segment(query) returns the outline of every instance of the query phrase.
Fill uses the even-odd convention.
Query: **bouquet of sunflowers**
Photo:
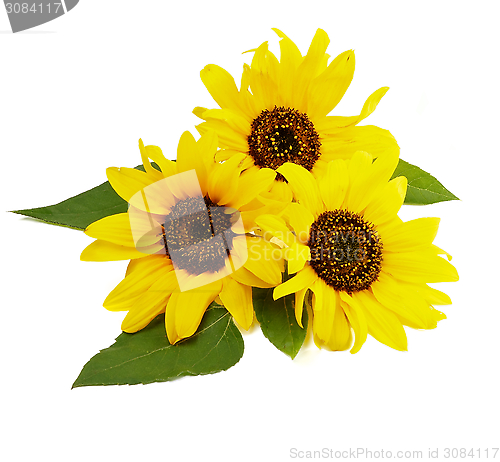
[[[94,262],[130,260],[124,278],[103,301],[105,309],[126,312],[121,333],[112,346],[99,352],[84,367],[73,386],[149,383],[172,380],[180,376],[208,374],[226,370],[238,362],[244,352],[242,333],[258,321],[267,340],[294,359],[309,333],[317,346],[328,350],[358,352],[369,335],[396,350],[408,349],[404,326],[432,330],[446,315],[433,307],[452,303],[447,295],[427,284],[459,280],[450,255],[433,244],[440,218],[421,218],[403,223],[397,213],[403,204],[421,205],[458,199],[429,174],[399,158],[399,147],[390,132],[376,126],[358,125],[374,111],[388,88],[381,88],[368,97],[358,116],[330,116],[354,78],[354,53],[348,50],[330,61],[327,34],[319,28],[305,56],[289,38],[279,30],[280,59],[268,50],[267,41],[254,50],[251,64],[244,66],[239,90],[232,76],[217,65],[207,65],[201,72],[201,79],[220,108],[212,109],[198,107],[192,112],[200,118],[198,141],[188,130],[179,139],[176,161],[168,160],[159,147],[139,143],[142,164],[135,168],[107,168],[108,182],[53,206],[15,211],[50,223],[80,229],[95,240],[82,251],[81,260]]]

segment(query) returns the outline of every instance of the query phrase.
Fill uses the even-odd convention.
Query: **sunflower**
[[[407,340],[403,325],[421,329],[432,329],[446,316],[432,306],[452,303],[447,295],[427,285],[430,283],[458,280],[457,270],[442,255],[451,256],[432,244],[440,223],[438,218],[420,218],[404,223],[397,215],[406,195],[407,180],[404,176],[390,180],[397,163],[397,157],[381,157],[373,162],[373,155],[357,151],[349,161],[338,159],[329,163],[324,176],[318,180],[303,167],[288,162],[276,169],[288,182],[298,202],[289,204],[281,216],[264,215],[256,219],[262,230],[279,239],[286,245],[289,274],[297,273],[273,290],[274,299],[294,293],[296,319],[300,325],[304,301],[309,299],[313,310],[313,336],[317,346],[335,350],[344,350],[350,347],[352,340],[351,327],[356,335],[351,353],[358,352],[369,334],[379,341],[397,350],[407,350]]]
[[[81,259],[85,261],[99,261],[130,260],[125,277],[104,301],[104,307],[112,311],[128,311],[121,328],[130,333],[140,330],[159,314],[165,312],[166,331],[171,344],[195,334],[206,308],[218,297],[241,327],[248,329],[253,321],[251,286],[271,288],[281,282],[282,262],[262,258],[261,254],[272,252],[276,246],[255,235],[246,235],[245,231],[253,226],[255,216],[262,211],[274,214],[283,204],[270,200],[262,202],[259,194],[268,190],[277,173],[271,169],[241,172],[243,155],[235,156],[223,164],[214,161],[218,138],[213,132],[205,134],[197,142],[189,132],[185,132],[179,142],[176,162],[167,160],[157,146],[145,146],[139,141],[144,171],[128,168],[107,168],[107,176],[112,187],[129,205],[128,212],[109,216],[93,223],[85,230],[86,235],[98,239],[82,251]],[[150,163],[150,158],[157,164],[158,169]]]
[[[358,150],[371,152],[375,157],[399,154],[399,148],[393,136],[387,131],[375,126],[357,126],[373,112],[388,88],[381,88],[368,97],[359,115],[350,117],[328,116],[340,101],[350,84],[353,77],[355,61],[353,50],[346,51],[327,64],[330,56],[325,52],[330,41],[324,30],[318,29],[306,55],[302,56],[296,45],[278,29],[273,29],[280,38],[280,62],[269,49],[266,41],[256,49],[250,66],[245,63],[239,91],[231,74],[215,64],[208,65],[200,72],[203,83],[221,109],[195,108],[193,113],[205,121],[196,127],[201,134],[212,128],[218,134],[221,150],[218,156],[222,161],[240,153],[245,153],[244,167],[249,169],[270,168],[275,170],[286,162],[291,162],[302,166],[315,175],[324,171],[328,162],[337,159],[348,159]],[[282,175],[277,174],[274,194],[287,194],[288,189]]]

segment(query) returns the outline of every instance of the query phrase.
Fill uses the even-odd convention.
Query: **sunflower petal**
[[[369,203],[364,210],[363,214],[367,220],[376,224],[380,224],[395,218],[404,201],[407,187],[407,179],[404,177],[397,177],[392,180],[383,187],[379,194],[374,195]]]
[[[299,165],[287,162],[278,168],[277,171],[285,177],[294,194],[294,195],[298,202],[302,204],[316,217],[323,212],[323,203],[322,203],[318,185],[311,173]]]
[[[314,335],[327,345],[332,334],[334,323],[334,319],[336,311],[336,306],[338,302],[338,297],[334,290],[330,287],[321,279],[317,279],[313,284],[311,288],[314,293],[313,308],[314,308],[313,331]]]
[[[341,100],[351,83],[354,73],[355,59],[353,50],[348,50],[335,58],[324,72],[314,79],[309,88],[308,105],[308,115],[313,120],[319,117],[325,116],[333,110]]]
[[[219,280],[202,287],[183,292],[174,292],[168,301],[166,308],[166,328],[169,341],[173,344],[184,338],[192,336],[196,331],[207,308],[220,293],[223,283]]]
[[[301,328],[303,328],[302,319],[304,300],[306,294],[308,289],[306,286],[305,288],[295,292],[295,314],[296,320],[298,324]]]
[[[236,270],[235,272],[231,273],[231,277],[240,283],[248,286],[262,288],[270,288],[275,286],[275,284],[267,282],[259,278],[254,274],[243,266]]]
[[[295,233],[296,238],[299,242],[304,244],[308,242],[309,238],[309,233],[311,225],[314,221],[314,217],[303,205],[296,203],[290,203],[284,211],[283,215],[288,221],[290,225],[293,229]]]
[[[267,214],[261,215],[255,220],[257,225],[259,226],[263,233],[262,234],[267,240],[271,240],[271,237],[274,237],[284,242],[286,245],[291,246],[295,242],[295,238],[287,226],[285,221],[280,217],[272,215]]]
[[[383,96],[385,95],[389,88],[387,87],[382,87],[370,95],[365,102],[360,114],[357,116],[344,117],[340,116],[332,116],[328,117],[328,126],[331,128],[343,128],[352,126],[357,124],[366,118],[372,113],[373,113]]]
[[[312,285],[318,278],[317,274],[314,271],[308,264],[303,269],[294,276],[275,288],[273,292],[273,296],[274,300],[282,297],[292,293],[295,293],[306,288],[310,288]]]
[[[202,156],[200,155],[197,143],[194,137],[189,131],[182,132],[177,149],[177,160],[178,172],[184,172],[195,169],[199,178],[200,176],[200,172],[202,177],[206,177],[206,168]]]
[[[137,297],[146,292],[161,275],[174,269],[169,259],[161,255],[153,255],[131,261],[135,263],[133,268],[125,277],[108,295],[103,303],[104,308],[113,311],[120,311],[124,309],[130,309],[130,306]]]
[[[276,246],[259,237],[247,237],[248,253],[248,257],[243,266],[252,273],[265,282],[275,286],[281,282],[282,276],[282,251]]]
[[[404,222],[394,226],[386,230],[383,235],[384,249],[391,252],[401,252],[414,251],[428,247],[434,239],[437,233],[440,221],[440,218],[434,218],[426,217]]]
[[[237,209],[247,204],[257,197],[261,193],[270,189],[276,176],[276,172],[274,170],[267,168],[261,168],[259,169],[255,167],[242,173],[238,180],[237,190],[232,200],[228,204],[228,205]]]
[[[125,318],[122,323],[122,330],[129,333],[134,333],[148,325],[156,316],[165,310],[167,302],[173,291],[177,290],[177,279],[174,271],[167,271],[162,273],[150,287],[134,304]]]
[[[246,285],[241,284],[231,277],[226,277],[223,281],[223,288],[219,295],[222,302],[225,307],[229,311],[236,321],[239,324],[246,330],[248,330],[253,322],[253,313],[252,288]]]
[[[305,263],[311,260],[311,255],[309,247],[305,245],[295,242],[290,247],[286,249],[286,258],[288,262],[288,271],[290,275],[299,271],[304,267]]]
[[[343,351],[348,349],[352,342],[352,337],[351,326],[341,306],[338,294],[336,294],[335,313],[333,319],[333,325],[331,334],[327,346],[333,351]]]
[[[121,214],[112,215],[105,217],[89,225],[85,230],[85,234],[96,239],[100,239],[120,245],[131,247],[135,247],[135,243],[132,234],[128,213],[119,213]]]
[[[366,341],[368,332],[368,327],[366,318],[363,310],[358,301],[346,293],[344,292],[338,292],[341,299],[341,305],[345,314],[355,333],[355,341],[350,351],[352,355],[358,352]]]
[[[239,96],[235,81],[231,75],[222,68],[213,64],[211,64],[206,66],[200,73],[202,81],[213,98],[221,108],[227,108],[237,110],[239,109]]]
[[[209,175],[208,182],[208,191],[210,199],[215,203],[220,205],[224,205],[231,201],[237,191],[238,183],[238,178],[241,171],[241,164],[246,154],[241,153],[238,155],[234,155],[222,164],[215,164]]]
[[[407,341],[406,334],[402,325],[395,315],[378,302],[374,296],[369,291],[359,291],[353,295],[358,301],[363,310],[365,316],[367,320],[368,332],[378,341],[390,347],[400,351],[407,351]]]
[[[128,202],[132,196],[142,189],[143,189],[158,180],[155,177],[136,169],[123,167],[121,168],[111,167],[106,170],[107,177],[111,185],[118,195]]]
[[[417,251],[418,252],[384,253],[383,260],[383,270],[392,275],[396,278],[402,280],[415,283],[452,282],[458,281],[459,277],[456,268],[446,260],[436,255],[431,252]]]
[[[349,179],[347,165],[345,161],[339,159],[328,163],[326,174],[318,181],[321,197],[327,210],[335,210],[341,208],[349,185]]]
[[[134,259],[147,256],[133,247],[130,247],[116,244],[106,241],[98,239],[85,248],[82,252],[80,259],[83,261],[114,261]]]

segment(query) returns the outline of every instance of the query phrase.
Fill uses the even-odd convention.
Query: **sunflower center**
[[[275,170],[286,162],[292,162],[302,166],[310,171],[320,156],[320,144],[318,133],[306,114],[290,108],[276,107],[271,111],[263,110],[259,116],[252,121],[251,132],[248,138],[249,153],[258,167],[267,167]],[[284,182],[284,177],[278,173],[276,179]]]
[[[189,274],[196,275],[215,272],[224,268],[226,260],[232,247],[233,239],[236,234],[231,230],[231,226],[238,220],[238,212],[215,204],[207,197],[192,197],[179,201],[165,218],[165,222],[162,226],[163,240],[167,256],[172,260],[176,268],[186,270]]]
[[[381,270],[382,254],[382,243],[373,225],[358,214],[338,209],[334,211],[327,211],[321,214],[311,226],[309,244],[311,255],[311,260],[310,264],[320,278],[337,291],[343,291],[351,293],[368,289],[374,281],[376,281]]]

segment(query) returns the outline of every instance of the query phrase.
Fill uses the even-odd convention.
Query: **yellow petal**
[[[257,197],[261,193],[270,189],[276,176],[276,172],[274,170],[267,168],[257,168],[255,167],[242,173],[238,180],[237,190],[232,200],[227,204],[237,209],[247,204]]]
[[[304,168],[296,164],[287,162],[278,168],[277,171],[285,177],[294,194],[294,195],[298,202],[302,204],[316,217],[325,210],[322,203],[319,191],[318,185],[312,174]]]
[[[302,56],[297,46],[284,33],[277,29],[272,29],[281,39],[279,43],[280,47],[279,85],[280,91],[284,105],[288,107],[292,107],[293,97],[293,86],[296,69],[302,61]]]
[[[220,293],[222,286],[221,281],[216,281],[205,286],[184,292],[174,292],[167,303],[166,312],[167,334],[170,342],[173,344],[181,339],[192,336],[196,331],[207,308],[210,304]],[[174,331],[169,325],[173,317],[174,324]]]
[[[115,244],[102,240],[96,240],[84,249],[80,257],[81,261],[113,261],[133,259],[145,257],[147,255],[134,248]]]
[[[340,129],[337,127],[329,130],[329,118],[327,117],[316,123],[316,129],[322,134],[321,141],[321,158],[327,161],[339,159],[349,160],[355,152],[360,151],[369,152],[374,158],[395,157],[399,156],[400,149],[395,139],[389,131],[375,126],[354,126]]]
[[[312,41],[307,54],[302,61],[297,70],[296,74],[296,78],[294,82],[293,107],[300,111],[305,112],[307,111],[307,92],[310,82],[321,72],[324,56],[329,43],[329,38],[325,31],[321,29],[318,29]]]
[[[314,221],[314,217],[303,205],[296,203],[290,203],[284,211],[283,215],[289,223],[295,232],[296,239],[300,242],[304,244],[308,242],[309,238],[309,233],[311,225]]]
[[[164,177],[167,177],[178,173],[177,169],[176,162],[170,160],[165,158],[162,152],[161,148],[153,145],[145,146],[145,153],[147,157],[151,159],[159,166]]]
[[[398,252],[415,251],[429,246],[436,236],[440,222],[440,218],[420,218],[393,226],[385,231],[381,236],[382,237],[385,251],[394,252]]]
[[[327,344],[328,348],[334,351],[343,351],[348,349],[352,342],[352,336],[351,327],[338,299],[338,301],[335,306],[335,314],[333,320],[333,326],[329,340]]]
[[[132,309],[128,312],[122,323],[121,328],[124,332],[130,333],[134,333],[146,327],[155,317],[164,312],[167,301],[167,299],[158,299],[154,304],[152,303],[146,307],[142,308],[140,312]]]
[[[339,159],[328,163],[326,174],[318,181],[320,194],[327,210],[335,210],[341,208],[349,185],[349,179],[347,167],[347,163],[344,161]]]
[[[364,314],[364,311],[356,299],[344,292],[338,292],[341,299],[341,306],[351,325],[355,333],[355,340],[353,346],[350,351],[352,355],[358,352],[366,341],[368,332],[367,320]]]
[[[201,78],[208,91],[221,108],[226,108],[238,110],[239,106],[238,102],[239,98],[238,91],[233,77],[226,71],[222,68],[213,64],[211,64],[206,66],[200,73]]]
[[[313,120],[319,117],[326,115],[334,109],[343,97],[353,78],[355,63],[355,59],[353,50],[348,50],[335,58],[324,72],[314,79],[309,88],[308,105],[308,115]]]
[[[446,294],[442,292],[427,285],[423,285],[420,290],[420,291],[428,303],[432,305],[447,305],[452,303],[450,297]]]
[[[347,208],[352,211],[360,212],[371,202],[373,198],[384,194],[385,189],[397,165],[399,160],[397,156],[384,156],[373,161],[373,156],[364,152],[356,152],[349,162],[350,188],[345,203]]]
[[[334,323],[334,318],[336,311],[336,305],[339,303],[338,296],[332,287],[327,286],[323,280],[317,279],[314,283],[311,288],[314,293],[313,306],[314,311],[313,328],[314,335],[326,344],[329,342],[331,336]]]
[[[295,242],[295,238],[289,229],[285,221],[280,217],[266,214],[264,215],[260,215],[255,221],[262,231],[262,236],[270,241],[273,236],[290,246]]]
[[[130,222],[128,213],[122,213],[105,217],[89,225],[85,230],[85,234],[91,237],[108,241],[120,245],[131,247],[135,247],[135,243],[130,226]]]
[[[394,276],[395,278],[416,283],[451,282],[458,281],[459,277],[457,271],[454,266],[444,259],[428,251],[418,251],[416,252],[392,253],[386,252],[383,256],[383,270]]]
[[[306,294],[308,289],[306,286],[305,288],[295,292],[295,314],[296,320],[300,327],[303,328],[302,319],[304,300]]]
[[[356,298],[362,308],[367,321],[368,331],[372,336],[380,342],[390,347],[400,351],[407,351],[407,341],[406,334],[402,325],[395,315],[379,303],[373,295],[368,291],[361,291],[353,294],[353,298]]]
[[[202,158],[208,163],[213,161],[217,151],[218,147],[218,138],[216,132],[212,130],[208,130],[205,134],[202,135],[196,143],[199,152]]]
[[[407,187],[407,179],[404,177],[396,177],[384,186],[381,192],[373,197],[363,212],[364,217],[369,221],[377,225],[395,218],[404,201]]]
[[[361,212],[362,208],[361,204],[365,202],[366,196],[370,191],[371,185],[368,181],[370,175],[373,162],[373,158],[371,154],[364,152],[356,152],[348,163],[349,181],[350,185],[344,201],[344,206],[349,210],[357,213]]]
[[[304,267],[305,263],[311,260],[311,255],[309,247],[296,242],[286,249],[286,257],[285,257],[288,261],[288,271],[290,275],[299,271]]]
[[[359,116],[352,116],[348,117],[336,116],[329,117],[329,123],[330,127],[342,128],[358,124],[372,113],[373,113],[376,108],[378,104],[389,88],[387,87],[382,87],[370,95],[366,101],[363,107]]]
[[[276,246],[259,237],[247,237],[248,247],[248,259],[244,262],[244,267],[255,275],[260,279],[274,286],[278,285],[281,281],[282,277],[282,251]]]
[[[195,127],[202,136],[211,130],[217,133],[219,147],[223,149],[230,149],[239,152],[248,152],[248,147],[247,138],[237,131],[233,130],[226,121],[210,118],[207,122],[201,123]]]
[[[307,264],[303,269],[294,276],[282,284],[276,287],[273,292],[273,296],[274,300],[285,296],[292,293],[295,293],[306,288],[310,288],[314,282],[318,279],[318,277],[314,270]]]
[[[251,121],[247,120],[241,112],[236,112],[229,109],[211,109],[204,112],[203,117],[206,121],[215,120],[220,120],[226,122],[229,127],[233,130],[239,133],[243,136],[248,137],[251,131]]]
[[[122,330],[131,333],[136,332],[148,325],[150,321],[160,313],[164,311],[166,307],[167,301],[173,292],[177,290],[177,279],[174,271],[164,271],[159,276],[155,282],[150,287],[134,304],[125,318],[122,323]]]
[[[239,283],[231,277],[226,277],[223,281],[223,288],[219,295],[221,300],[226,308],[231,314],[239,325],[240,325],[247,331],[253,322],[252,288],[248,286]]]
[[[147,291],[156,280],[164,273],[171,271],[173,267],[169,259],[162,255],[153,255],[142,258],[133,261],[135,264],[132,269],[126,276],[109,294],[102,305],[107,309],[113,311],[120,311],[124,309],[130,309],[131,302]]]
[[[147,151],[143,143],[142,139],[139,139],[139,147],[141,155],[142,162],[145,170],[148,175],[153,178],[157,181],[164,178],[164,174],[153,167],[150,162],[149,157],[150,153],[154,154],[156,151],[152,150]],[[162,158],[162,161],[167,159]]]
[[[149,185],[157,181],[157,178],[139,170],[131,168],[122,167],[122,168],[111,167],[106,170],[106,172],[109,182],[118,195],[128,202],[132,196]]]
[[[208,109],[203,107],[195,107],[192,112],[193,114],[202,119],[205,120],[203,116],[204,114]]]
[[[275,284],[270,283],[263,280],[259,278],[254,274],[248,270],[243,266],[236,271],[231,274],[231,277],[240,283],[253,287],[264,288],[270,288],[275,286]]]
[[[381,272],[377,280],[371,286],[371,291],[379,302],[384,306],[396,314],[400,318],[408,321],[418,328],[431,328],[436,326],[430,326],[429,313],[429,306],[416,290],[399,283],[388,274]]]
[[[178,144],[177,153],[177,164],[179,172],[186,172],[191,170],[195,170],[200,187],[203,192],[207,192],[207,172],[205,164],[205,159],[199,151],[198,146],[193,136],[189,131],[185,131],[181,136]],[[210,133],[204,136],[212,136]]]
[[[223,163],[214,165],[213,169],[210,172],[208,180],[208,191],[210,199],[215,203],[219,205],[225,205],[234,198],[238,185],[238,180],[241,170],[241,164],[246,154],[241,153],[240,155],[235,155]]]

